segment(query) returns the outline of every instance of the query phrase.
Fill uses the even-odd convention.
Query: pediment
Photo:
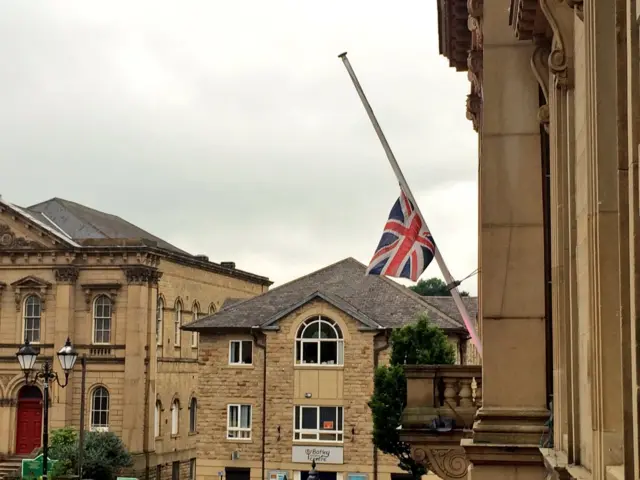
[[[22,209],[4,203],[0,203],[0,251],[24,251],[50,249],[54,249],[74,246],[74,242],[66,237],[60,232],[42,222]]]
[[[40,278],[33,276],[28,276],[20,279],[10,284],[15,289],[21,289],[32,288],[36,289],[49,288],[52,284]]]

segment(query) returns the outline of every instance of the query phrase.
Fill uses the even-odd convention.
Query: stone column
[[[501,478],[536,479],[544,478],[544,470],[538,448],[549,414],[546,404],[545,349],[545,293],[540,124],[538,120],[539,87],[530,65],[534,46],[517,40],[509,25],[509,1],[484,2],[483,21],[483,93],[480,178],[479,182],[480,208],[481,317],[483,350],[483,403],[474,426],[473,440],[462,441],[471,464],[470,478],[477,480]]]
[[[64,382],[64,373],[57,358],[56,353],[65,343],[68,337],[74,344],[75,308],[75,290],[79,272],[76,267],[61,267],[54,270],[56,280],[55,291],[55,318],[53,335],[49,337],[52,341],[54,346],[53,358],[52,360],[54,369],[57,373],[61,382]],[[71,424],[72,414],[72,394],[74,381],[79,382],[80,375],[79,370],[80,366],[78,361],[78,366],[70,376],[67,388],[61,388],[54,382],[51,386],[52,393],[50,415],[50,428],[54,430]]]
[[[153,434],[153,406],[155,402],[150,397],[150,370],[149,345],[155,345],[153,324],[155,313],[153,296],[157,290],[151,286],[156,284],[159,277],[158,271],[150,267],[138,266],[125,269],[128,284],[127,295],[126,314],[124,390],[123,409],[123,429],[122,438],[131,453],[141,453],[149,448],[149,440]]]

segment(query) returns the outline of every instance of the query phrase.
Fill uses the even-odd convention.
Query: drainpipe
[[[390,346],[389,339],[390,334],[390,330],[386,329],[379,333],[374,336],[373,366],[373,372],[375,377],[375,372],[379,364],[379,356],[381,352],[385,350]],[[373,452],[373,480],[378,480],[378,450],[374,444],[372,452]],[[375,344],[378,337],[383,337],[383,344],[376,346]]]
[[[257,347],[263,351],[263,381],[262,404],[262,427],[261,450],[261,462],[262,480],[265,480],[265,464],[266,442],[266,414],[267,370],[267,359],[266,336],[263,334],[261,339],[258,334],[258,329],[254,328],[251,333]]]
[[[86,384],[86,365],[87,359],[86,354],[83,354],[80,360],[81,362],[81,388],[80,411],[80,419],[78,453],[78,463],[77,467],[78,471],[78,476],[80,480],[83,478],[83,458],[84,448],[85,424]]]

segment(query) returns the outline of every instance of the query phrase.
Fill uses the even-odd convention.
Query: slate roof
[[[225,306],[219,311],[182,327],[186,330],[197,330],[223,328],[239,328],[266,327],[275,323],[285,315],[315,298],[321,298],[360,320],[365,328],[397,328],[414,321],[416,315],[426,311],[433,323],[446,330],[460,330],[465,328],[462,322],[438,309],[426,301],[427,297],[422,297],[405,287],[384,277],[366,275],[366,266],[352,258],[347,258],[310,274],[273,289],[258,296]]]
[[[157,243],[158,247],[178,253],[188,255],[188,253],[117,216],[96,210],[77,203],[59,198],[53,198],[47,201],[25,208],[31,215],[36,217],[42,222],[62,232],[75,241],[81,241],[87,239],[146,239]]]

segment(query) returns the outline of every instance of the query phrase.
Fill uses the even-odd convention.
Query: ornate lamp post
[[[65,378],[63,383],[61,383],[57,373],[53,371],[52,365],[49,361],[45,361],[39,371],[34,369],[38,354],[38,351],[33,348],[26,338],[25,343],[20,347],[16,355],[21,368],[25,376],[26,383],[32,385],[36,384],[38,380],[42,380],[43,388],[43,433],[42,437],[43,449],[43,480],[47,480],[48,444],[48,419],[49,397],[49,384],[55,380],[61,388],[67,387],[69,375],[72,370],[78,356],[68,337],[63,347],[57,352],[57,356],[63,369]]]

